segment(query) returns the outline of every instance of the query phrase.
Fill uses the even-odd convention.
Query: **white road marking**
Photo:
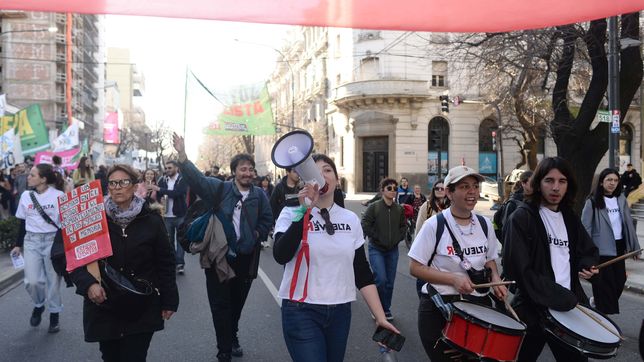
[[[258,274],[275,300],[278,306],[281,307],[281,300],[278,296],[278,291],[277,289],[269,278],[264,271],[260,267],[258,271]]]

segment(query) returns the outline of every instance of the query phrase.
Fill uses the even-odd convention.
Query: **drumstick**
[[[504,299],[504,303],[506,308],[512,315],[517,321],[521,322],[521,321],[516,313],[508,301]]]
[[[608,326],[606,324],[584,308],[578,304],[577,303],[576,308],[581,311],[586,315],[603,327],[605,329],[622,340],[626,340],[617,332],[616,332]]]
[[[499,282],[494,282],[479,284],[473,284],[473,288],[475,289],[482,288],[486,288],[505,285],[515,284],[515,281],[501,281]]]
[[[641,249],[634,251],[614,258],[598,265],[595,267],[598,269],[608,266],[614,263],[628,258],[635,255],[639,254],[644,249]]]

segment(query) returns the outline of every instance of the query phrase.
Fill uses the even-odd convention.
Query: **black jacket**
[[[282,209],[286,204],[286,195],[292,194],[296,194],[300,191],[297,185],[294,187],[289,187],[287,183],[287,177],[289,176],[284,176],[280,181],[275,187],[272,192],[270,198],[270,204],[273,217],[273,223],[277,220]],[[289,206],[299,206],[299,201],[295,197],[292,205]]]
[[[162,310],[178,311],[179,297],[175,277],[175,259],[174,252],[168,238],[162,217],[158,213],[151,211],[146,203],[140,214],[124,229],[108,219],[108,226],[113,253],[114,254],[106,259],[113,268],[125,274],[130,273],[149,281],[158,289],[159,294],[151,298],[149,307],[142,312],[138,318],[134,319],[123,317],[125,312],[96,305],[87,298],[87,293],[90,286],[97,282],[84,266],[71,272],[72,279],[77,288],[76,293],[84,297],[83,312],[83,322],[86,342],[92,342],[116,339],[126,335],[156,331],[164,329],[164,322],[160,315]],[[106,303],[111,299],[108,292]]]
[[[183,178],[181,174],[179,174],[172,190],[168,190],[167,176],[161,177],[158,182],[158,186],[160,189],[157,193],[157,198],[160,203],[164,195],[167,195],[168,197],[173,199],[173,206],[172,211],[175,217],[184,217],[187,211],[187,204],[186,197],[188,189],[188,184]]]
[[[512,214],[504,227],[505,241],[503,251],[503,261],[504,273],[512,280],[516,281],[518,290],[512,303],[518,306],[524,303],[530,304],[539,310],[547,308],[560,311],[566,311],[574,308],[577,303],[587,303],[588,301],[579,281],[578,272],[584,269],[588,269],[598,263],[598,251],[579,219],[570,208],[561,208],[567,230],[569,241],[571,272],[571,291],[556,283],[553,269],[551,264],[549,243],[544,225],[539,214],[538,206],[527,204],[521,204]]]

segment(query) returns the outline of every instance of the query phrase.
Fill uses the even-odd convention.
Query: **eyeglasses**
[[[108,187],[111,189],[116,189],[117,187],[124,188],[129,186],[132,184],[132,180],[130,179],[123,179],[119,180],[112,180],[108,181]]]
[[[445,188],[443,187],[437,187],[439,186],[432,188],[436,191],[444,191]]]
[[[388,186],[387,185],[384,189],[387,191],[396,191],[397,187],[392,185]]]
[[[335,231],[333,227],[333,225],[330,220],[330,216],[329,212],[326,208],[322,208],[319,212],[323,219],[325,223],[324,227],[328,235],[334,235]]]

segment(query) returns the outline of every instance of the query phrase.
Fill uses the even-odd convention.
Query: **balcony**
[[[427,81],[421,80],[385,80],[380,79],[376,80],[357,81],[344,84],[338,87],[334,91],[334,98],[333,102],[338,106],[351,108],[374,103],[381,104],[385,102],[390,104],[397,103],[407,103],[413,100],[424,99],[429,97],[427,90]]]
[[[66,79],[66,74],[61,72],[57,72],[56,75],[56,82],[59,83],[65,83]]]

